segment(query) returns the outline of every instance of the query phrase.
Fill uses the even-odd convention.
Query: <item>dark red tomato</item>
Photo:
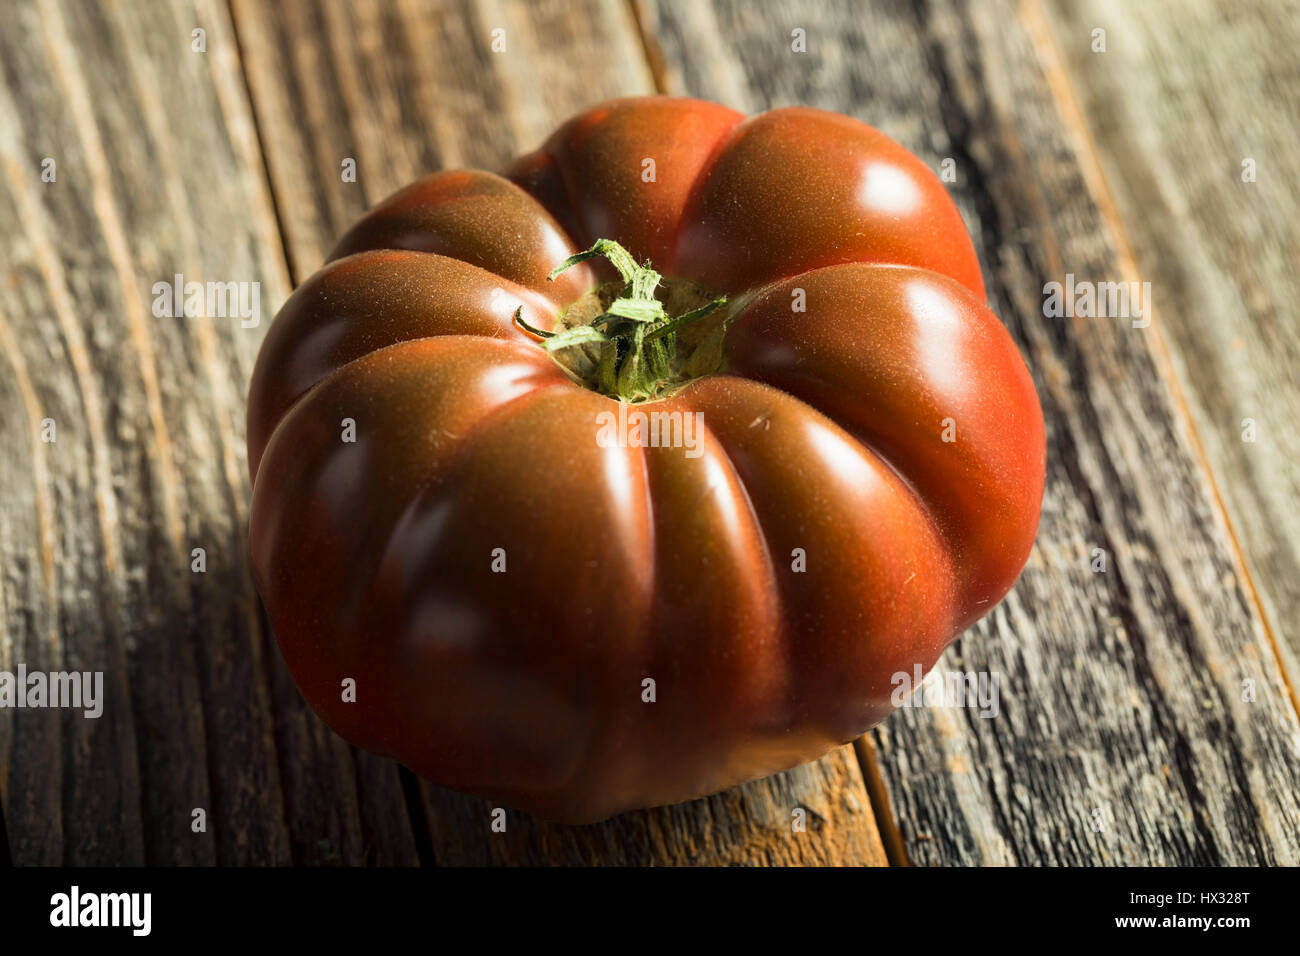
[[[1041,410],[1029,375],[1007,331],[986,306],[978,262],[956,207],[926,166],[879,131],[839,115],[792,107],[748,118],[709,102],[655,97],[608,102],[574,118],[502,176],[472,170],[426,176],[377,206],[342,238],[329,263],[294,292],[269,331],[252,379],[247,431],[254,492],[250,540],[256,579],[289,669],[314,710],[350,742],[395,757],[429,780],[557,820],[590,822],[630,808],[682,801],[809,760],[858,735],[889,714],[896,675],[930,668],[951,639],[1002,599],[1025,563],[1036,532],[1044,481],[1045,443]],[[613,239],[635,258],[581,261],[548,281],[553,268],[600,239]]]

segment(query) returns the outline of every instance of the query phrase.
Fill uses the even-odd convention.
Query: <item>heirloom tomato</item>
[[[953,638],[1002,599],[1023,567],[1035,537],[1044,485],[1045,429],[1032,380],[1009,334],[986,305],[979,263],[957,208],[928,167],[884,134],[851,118],[800,107],[745,117],[718,104],[650,96],[604,103],[564,123],[541,148],[501,172],[443,171],[422,178],[380,203],[343,236],[327,263],[292,294],[266,335],[251,382],[247,434],[254,487],[250,534],[255,579],[289,670],[314,711],[351,743],[397,759],[431,781],[556,820],[579,822],[696,797],[812,759],[859,735],[888,714],[899,676],[930,668]]]

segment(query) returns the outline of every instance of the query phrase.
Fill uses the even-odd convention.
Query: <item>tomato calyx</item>
[[[665,398],[691,381],[716,371],[722,363],[722,340],[726,330],[725,296],[712,297],[693,282],[665,279],[647,263],[639,265],[627,250],[612,240],[598,239],[591,248],[563,260],[548,276],[548,282],[576,264],[599,256],[608,259],[622,278],[593,290],[563,312],[558,331],[549,332],[534,328],[522,319],[522,306],[513,319],[524,330],[542,339],[544,348],[575,382],[616,400],[633,404]],[[669,305],[677,314],[669,315]]]

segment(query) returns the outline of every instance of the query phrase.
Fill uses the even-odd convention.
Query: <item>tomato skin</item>
[[[480,171],[453,170],[424,177],[389,197],[346,232],[328,258],[333,261],[358,252],[380,249],[398,249],[432,253],[460,260],[566,304],[585,292],[593,279],[585,268],[570,270],[551,283],[547,278],[554,265],[571,253],[571,243],[559,225],[538,209],[533,198],[501,177]]]
[[[728,133],[745,119],[743,115],[720,105],[696,100],[663,97],[627,98],[598,106],[564,123],[537,153],[521,158],[505,174],[527,186],[531,178],[539,194],[550,200],[580,246],[587,247],[598,238],[614,236],[639,261],[649,260],[664,274],[675,274],[675,251],[682,212],[699,172]]]
[[[255,577],[287,666],[314,711],[351,743],[395,757],[429,780],[557,820],[586,823],[632,808],[679,802],[815,758],[888,716],[896,675],[930,668],[953,637],[1003,598],[1024,565],[1035,536],[1046,468],[1043,420],[1031,380],[1011,338],[985,305],[977,260],[954,205],[919,161],[875,130],[835,114],[788,108],[747,119],[718,105],[658,96],[605,103],[564,124],[545,145],[503,173],[437,172],[389,198],[348,231],[325,266],[292,294],[267,335],[251,382],[247,433],[254,491],[249,538]],[[511,315],[545,330],[607,271],[581,266],[548,283],[554,264],[600,237],[613,238],[669,276],[689,278],[733,297],[722,368],[662,401],[631,407],[700,423],[692,447],[627,447],[597,438],[621,403],[575,384]]]
[[[851,262],[893,263],[920,267],[953,277],[983,299],[984,289],[978,262],[959,214],[941,183],[917,158],[879,131],[849,118],[818,110],[794,107],[762,113],[735,126],[707,164],[684,212],[673,267],[676,275],[697,279],[729,293],[829,265]]]
[[[903,267],[852,263],[818,269],[769,287],[741,313],[726,341],[729,370],[780,388],[819,409],[894,465],[917,491],[946,539],[957,568],[957,630],[968,627],[1005,596],[1024,566],[1036,533],[1045,475],[1045,429],[1032,381],[1005,327],[968,289],[937,273]],[[795,287],[803,290],[807,312],[790,322],[790,304]],[[861,317],[856,328],[845,328],[844,314]],[[951,422],[951,441],[944,441],[945,422]]]

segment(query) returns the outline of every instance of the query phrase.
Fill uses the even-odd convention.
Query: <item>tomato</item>
[[[746,117],[708,102],[653,96],[605,103],[568,121],[540,148],[503,172],[440,171],[380,203],[343,237],[327,264],[292,294],[268,332],[253,375],[248,412],[249,461],[254,483],[250,536],[255,577],[288,668],[313,710],[351,743],[396,758],[429,780],[556,820],[579,822],[699,796],[818,757],[886,717],[899,676],[930,668],[956,634],[993,608],[1016,580],[1035,538],[1044,484],[1045,430],[1033,383],[1009,334],[986,306],[979,264],[958,212],[935,175],[881,132],[842,116],[796,107]]]

